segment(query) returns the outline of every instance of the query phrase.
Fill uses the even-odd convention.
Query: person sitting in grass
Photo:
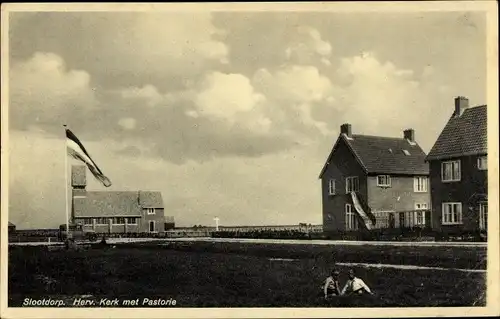
[[[349,279],[344,287],[341,292],[341,296],[346,294],[350,295],[354,294],[361,295],[367,293],[371,295],[373,295],[372,291],[370,289],[361,278],[356,277],[353,269],[350,269],[348,275],[349,275]]]
[[[331,275],[332,276],[327,277],[325,281],[324,288],[323,286],[325,300],[326,299],[330,296],[336,296],[340,295],[339,281],[338,280],[340,274],[338,270],[332,270]]]

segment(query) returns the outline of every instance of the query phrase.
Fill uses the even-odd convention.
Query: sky
[[[405,13],[359,12],[186,12],[16,12],[9,15],[9,220],[21,228],[54,228],[65,221],[65,147],[63,124],[67,124],[80,139],[101,169],[114,183],[108,190],[156,190],[162,192],[166,216],[174,216],[178,226],[213,225],[215,216],[219,216],[221,225],[290,225],[302,222],[321,224],[321,191],[318,176],[338,136],[340,124],[350,123],[354,134],[402,137],[404,129],[414,128],[418,144],[428,152],[453,111],[455,96],[468,96],[471,105],[486,105],[486,18],[482,12],[417,12]],[[89,190],[105,190],[88,171]]]

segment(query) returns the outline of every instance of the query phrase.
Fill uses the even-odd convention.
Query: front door
[[[155,222],[153,221],[149,221],[149,232],[155,232]]]
[[[487,202],[483,202],[479,204],[479,229],[482,230],[487,230],[487,215],[488,207]]]

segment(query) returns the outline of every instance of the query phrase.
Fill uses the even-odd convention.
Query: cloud
[[[323,40],[319,31],[313,27],[307,26],[300,26],[291,32],[292,38],[285,50],[286,59],[295,63],[304,64],[311,64],[319,58],[323,61],[329,61],[325,58],[331,54],[332,50],[331,44],[327,41]]]
[[[373,52],[365,52],[357,55],[341,59],[338,68],[330,75],[333,83],[332,96],[328,104],[320,105],[313,110],[313,118],[332,118],[328,123],[330,130],[337,130],[341,123],[352,123],[354,133],[387,136],[402,136],[402,131],[410,127],[416,129],[417,139],[425,149],[429,148],[435,140],[435,136],[444,125],[443,120],[449,116],[450,109],[436,106],[450,104],[451,100],[435,81],[436,70],[429,67],[424,69],[421,76],[412,70],[403,69],[388,61],[380,61]],[[429,126],[437,128],[431,130]]]
[[[86,112],[92,112],[97,105],[94,91],[90,86],[90,75],[82,70],[68,70],[62,58],[55,54],[38,52],[26,61],[15,63],[11,66],[9,83],[10,87],[9,94],[11,126],[15,128],[26,128],[28,124],[38,123],[57,122],[60,126],[71,117],[77,117]]]
[[[163,96],[159,93],[157,88],[152,85],[148,84],[141,87],[131,87],[125,88],[120,90],[121,97],[125,99],[135,99],[139,101],[144,100],[148,106],[152,106],[156,105],[163,100]]]
[[[194,101],[198,109],[198,113],[205,115],[213,116],[226,119],[233,123],[237,114],[250,112],[256,108],[258,104],[265,100],[264,96],[255,91],[251,84],[249,79],[240,74],[226,74],[218,72],[211,72],[205,76],[201,84],[200,90],[195,94]]]
[[[225,31],[215,27],[210,12],[117,12],[112,14],[104,12],[40,12],[35,15],[20,13],[14,14],[16,23],[11,30],[12,58],[16,60],[23,59],[37,51],[53,52],[63,57],[72,68],[84,69],[91,74],[97,86],[116,89],[120,87],[139,86],[149,83],[163,90],[169,88],[178,87],[189,79],[202,73],[211,68],[227,64],[230,59],[229,47],[223,40]],[[73,45],[74,41],[78,41],[78,45]],[[22,41],[17,40],[22,38],[28,40]]]
[[[195,224],[212,225],[214,216],[219,215],[222,225],[267,224],[297,224],[301,222],[320,223],[320,203],[316,198],[320,186],[316,178],[322,159],[309,156],[311,149],[296,149],[292,152],[267,154],[258,158],[245,159],[237,156],[221,157],[202,163],[189,160],[179,165],[140,153],[140,147],[129,147],[123,152],[137,152],[135,157],[113,152],[126,144],[106,140],[86,143],[86,147],[106,175],[112,180],[113,184],[108,190],[114,191],[133,190],[154,190],[162,192],[166,216],[174,216],[178,226],[191,226]],[[64,183],[64,140],[35,132],[10,132],[9,193],[9,219],[20,228],[54,228],[65,222]],[[87,172],[88,190],[104,190],[102,186]],[[305,189],[300,181],[312,180],[313,184]],[[69,165],[80,163],[69,158]]]
[[[400,136],[404,128],[415,127],[417,140],[428,151],[453,109],[453,95],[467,95],[483,104],[484,72],[481,58],[484,54],[484,32],[481,19],[466,33],[456,25],[456,16],[425,16],[349,15],[325,13],[215,13],[216,19],[207,13],[108,13],[47,12],[32,14],[19,13],[10,31],[10,147],[10,218],[14,223],[36,227],[52,227],[64,222],[64,188],[62,123],[68,123],[102,169],[113,180],[113,190],[162,190],[167,214],[175,216],[179,225],[210,224],[216,214],[223,224],[282,224],[321,221],[320,187],[317,176],[337,136],[339,126],[347,122],[353,124],[353,133]],[[94,179],[89,178],[89,189],[102,189]],[[396,27],[410,23],[409,30]]]
[[[332,84],[329,78],[320,74],[318,69],[313,66],[288,65],[271,71],[264,69],[260,69],[254,74],[253,81],[256,87],[265,94],[269,100],[269,104],[272,109],[273,114],[282,127],[285,126],[287,130],[304,133],[303,128],[314,128],[324,132],[325,127],[321,120],[312,118],[311,113],[312,109],[315,104],[325,104],[331,96],[333,88]],[[314,138],[314,135],[309,137]]]
[[[57,226],[65,220],[64,213],[65,207],[64,168],[65,144],[62,138],[54,138],[42,133],[28,131],[20,132],[10,131],[9,136],[9,220],[21,228],[25,227],[40,228]]]
[[[302,66],[292,65],[279,69],[272,73],[265,69],[261,69],[257,71],[254,77],[254,81],[259,84],[259,88],[265,92],[266,96],[271,96],[277,100],[283,100],[293,102],[305,103],[319,101],[324,99],[329,95],[332,85],[328,78],[320,74],[318,68],[311,66]]]
[[[61,134],[61,125],[66,123],[83,142],[101,141],[105,137],[120,143],[128,144],[114,151],[133,156],[144,154],[176,163],[182,163],[191,159],[203,161],[219,156],[260,156],[267,153],[278,152],[293,145],[293,141],[284,134],[272,130],[273,122],[266,114],[265,97],[254,89],[250,80],[241,74],[233,73],[209,72],[182,90],[162,91],[152,84],[116,89],[90,88],[91,78],[87,72],[66,69],[63,59],[56,55],[39,53],[25,61],[16,62],[11,71],[11,130],[25,130],[34,126],[56,136]],[[128,146],[143,145],[139,152]]]
[[[118,125],[120,125],[123,129],[128,130],[133,130],[136,126],[136,120],[132,118],[123,118],[118,121]]]

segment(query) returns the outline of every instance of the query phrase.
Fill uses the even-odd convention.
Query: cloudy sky
[[[174,216],[178,225],[213,224],[213,217],[219,216],[223,225],[321,223],[321,202],[319,173],[338,135],[341,123],[351,123],[354,133],[401,137],[405,128],[415,128],[417,141],[428,152],[453,110],[453,98],[458,95],[468,96],[472,105],[486,104],[486,30],[484,14],[479,12],[362,13],[234,12],[119,13],[45,12],[19,12],[10,14],[9,117],[9,219],[21,228],[54,227],[64,222],[64,172],[65,148],[62,125],[66,123],[83,142],[102,170],[113,182],[112,190],[161,190],[168,215]],[[90,179],[89,189],[104,189],[95,181]]]

